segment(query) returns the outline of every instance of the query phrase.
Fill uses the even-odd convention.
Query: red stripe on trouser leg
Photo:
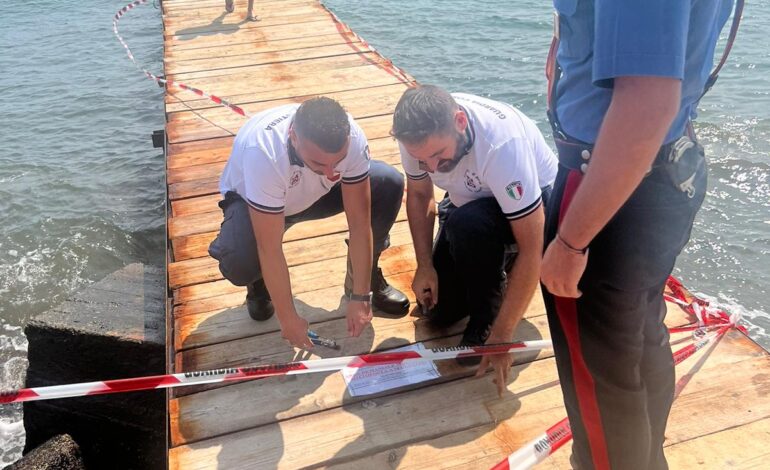
[[[579,405],[581,416],[588,438],[594,467],[598,470],[610,469],[605,437],[595,391],[595,384],[582,355],[577,319],[577,311],[575,299],[554,296],[554,302],[561,326],[567,340],[569,351],[576,396]]]
[[[598,470],[610,469],[606,440],[600,414],[593,378],[583,358],[577,320],[577,308],[575,299],[554,296],[555,307],[564,333],[567,340],[577,401],[588,438],[594,467]],[[568,174],[561,202],[559,214],[559,225],[561,223],[582,179],[582,174],[574,170]]]

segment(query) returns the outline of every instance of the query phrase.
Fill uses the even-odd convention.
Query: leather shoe
[[[248,312],[251,318],[257,321],[266,321],[274,315],[274,307],[266,287],[263,278],[259,280],[247,286],[247,291],[246,302]]]

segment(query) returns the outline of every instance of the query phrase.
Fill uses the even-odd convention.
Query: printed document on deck
[[[354,368],[347,367],[341,370],[351,396],[361,396],[373,394],[407,385],[419,383],[441,377],[434,362],[429,360],[415,360],[404,363]],[[391,350],[392,351],[413,351],[426,350],[422,343]]]

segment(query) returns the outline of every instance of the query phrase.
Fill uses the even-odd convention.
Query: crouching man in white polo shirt
[[[405,91],[395,110],[392,134],[399,142],[403,167],[407,177],[407,212],[418,264],[413,284],[414,293],[432,322],[445,327],[470,315],[460,346],[466,346],[510,342],[538,284],[543,245],[544,217],[542,205],[549,192],[557,171],[557,160],[534,123],[516,109],[506,104],[467,94],[450,94],[438,87],[425,85]],[[504,386],[511,363],[511,355],[492,356],[491,363],[496,368],[498,389]],[[432,236],[436,211],[433,184],[448,192],[438,205],[439,231],[434,242]],[[478,358],[464,358],[462,364],[478,363]],[[485,359],[480,372],[491,362]]]
[[[389,232],[399,211],[404,189],[403,177],[396,169],[382,162],[370,162],[367,140],[362,130],[337,102],[329,98],[319,97],[298,104],[286,105],[265,111],[251,118],[238,132],[220,182],[220,190],[224,197],[220,204],[225,216],[219,235],[210,245],[209,252],[218,262],[222,275],[236,285],[247,286],[247,306],[250,316],[256,320],[267,320],[277,311],[283,337],[296,347],[312,348],[307,335],[309,323],[297,314],[292,297],[288,268],[282,248],[284,230],[296,222],[325,218],[342,212],[346,213],[350,233],[348,274],[346,282],[348,332],[357,337],[372,317],[372,307],[392,315],[406,315],[410,303],[404,294],[388,285],[377,265],[380,254],[389,244]]]

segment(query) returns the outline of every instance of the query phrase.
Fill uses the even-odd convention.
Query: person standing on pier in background
[[[368,143],[363,131],[335,100],[319,96],[299,104],[286,105],[264,111],[251,118],[238,132],[220,181],[220,191],[225,198],[219,204],[225,216],[218,237],[210,244],[209,254],[218,261],[223,276],[234,284],[248,287],[246,300],[249,316],[258,321],[269,319],[276,310],[283,337],[296,347],[309,348],[308,322],[298,315],[293,302],[288,267],[282,248],[284,230],[298,222],[326,218],[345,211],[350,233],[347,277],[345,283],[348,332],[357,337],[372,318],[372,307],[391,315],[402,316],[408,313],[409,301],[405,295],[388,284],[377,264],[381,253],[389,245],[389,233],[401,205],[404,187],[403,177],[396,169],[384,163],[370,160]]]
[[[407,214],[418,263],[412,289],[431,323],[447,326],[471,316],[459,345],[466,346],[509,342],[537,287],[543,246],[544,214],[542,206],[546,201],[557,170],[557,160],[535,124],[512,106],[477,96],[459,93],[451,94],[436,86],[424,85],[406,91],[397,103],[391,133],[399,142],[403,167],[407,177]],[[495,381],[501,394],[505,386],[512,359],[510,353],[484,357],[478,371],[481,375],[491,363],[495,370]],[[434,184],[448,192],[438,206],[439,230],[434,242],[432,237],[435,214]],[[464,365],[478,364],[480,358],[466,358],[457,361]]]
[[[573,433],[572,466],[577,469],[667,469],[662,443],[674,392],[674,370],[662,294],[677,257],[689,239],[694,218],[705,196],[707,180],[706,161],[691,124],[712,64],[716,41],[731,9],[731,0],[618,2],[607,0],[554,0],[558,16],[549,63],[549,112],[560,163],[546,222],[546,243],[541,279],[563,395]]]
[[[247,20],[252,21],[259,21],[260,19],[259,17],[253,14],[253,6],[254,0],[248,0],[247,17],[246,15]],[[234,0],[225,0],[225,5],[227,13],[233,13],[235,9]]]

